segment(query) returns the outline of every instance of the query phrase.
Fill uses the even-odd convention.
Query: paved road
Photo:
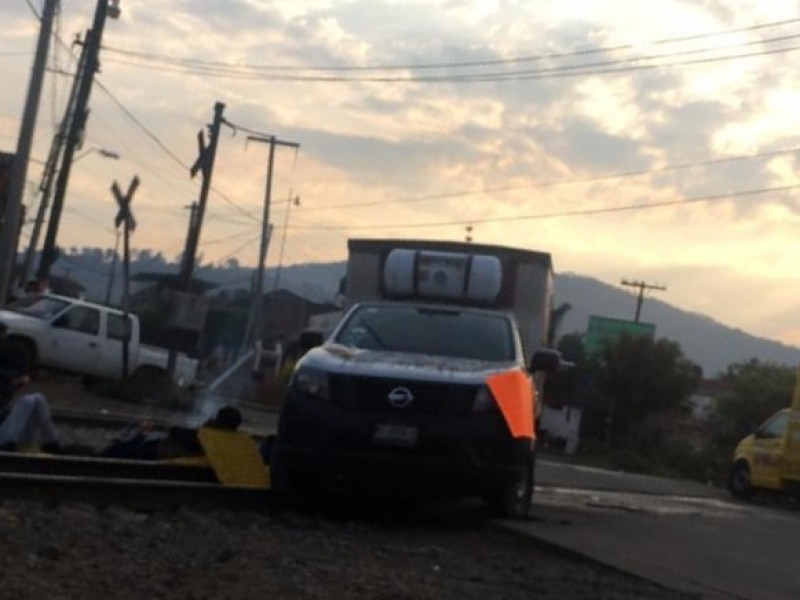
[[[744,503],[729,499],[726,492],[702,484],[606,471],[543,460],[538,467],[535,517],[532,521],[504,525],[600,562],[634,573],[670,587],[711,599],[736,598],[759,600],[800,599],[800,577],[797,567],[800,515],[797,511],[772,505],[767,501]]]

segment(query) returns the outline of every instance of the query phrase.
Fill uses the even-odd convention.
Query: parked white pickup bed
[[[118,309],[73,298],[51,294],[44,294],[24,301],[0,311],[0,320],[7,325],[9,342],[17,345],[31,364],[79,374],[91,379],[118,380],[122,378],[123,341],[126,330],[123,312]],[[168,354],[166,349],[140,344],[140,322],[135,314],[129,313],[128,372],[132,378],[150,377],[154,379],[166,373]],[[179,353],[174,376],[175,383],[183,387],[194,382],[197,365],[197,361]]]

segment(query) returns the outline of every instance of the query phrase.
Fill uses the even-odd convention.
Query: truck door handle
[[[95,342],[89,342],[89,347],[93,347],[91,348],[97,347],[97,343]]]

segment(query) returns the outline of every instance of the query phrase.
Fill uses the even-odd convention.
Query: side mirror
[[[557,372],[562,362],[561,355],[558,351],[545,349],[543,350],[538,350],[534,353],[529,366],[529,370],[533,373],[541,371],[548,373],[552,373]]]
[[[299,344],[303,353],[304,353],[313,348],[322,345],[324,342],[324,334],[320,331],[312,331],[303,331],[300,335]]]

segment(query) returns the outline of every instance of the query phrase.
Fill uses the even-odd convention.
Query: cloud
[[[653,277],[670,285],[670,300],[757,332],[792,335],[790,260],[800,249],[796,240],[798,204],[794,191],[627,212],[590,212],[796,183],[796,157],[790,154],[710,164],[714,160],[796,146],[798,86],[794,52],[709,64],[629,71],[583,75],[503,81],[369,82],[364,77],[505,74],[592,64],[662,53],[665,63],[681,61],[681,51],[775,37],[790,29],[775,27],[672,43],[662,41],[795,17],[796,2],[671,1],[654,6],[623,1],[562,3],[368,0],[285,3],[240,0],[154,1],[145,3],[123,2],[121,19],[107,22],[100,80],[131,115],[100,89],[93,90],[86,145],[108,147],[122,154],[119,162],[88,155],[73,172],[61,236],[65,245],[84,245],[89,235],[111,246],[114,206],[107,188],[115,178],[124,185],[135,172],[143,179],[133,206],[141,225],[134,244],[174,255],[183,243],[188,204],[198,198],[199,181],[190,179],[186,168],[197,156],[196,134],[209,123],[215,101],[226,103],[225,117],[240,126],[302,144],[299,153],[279,150],[275,169],[273,217],[280,233],[290,192],[302,196],[302,205],[291,211],[284,263],[344,258],[347,236],[389,235],[462,239],[464,223],[475,222],[475,240],[550,250],[558,267],[615,281],[621,275]],[[266,170],[266,147],[245,143],[247,131],[223,129],[203,240],[220,240],[203,248],[208,261],[238,255],[244,263],[255,261],[255,250],[247,242],[258,237]],[[14,148],[35,42],[36,22],[25,3],[15,1],[5,8],[0,50],[4,94],[0,98],[0,146]],[[49,75],[34,154],[44,157],[63,106],[69,78]],[[76,0],[62,4],[61,35],[67,41],[90,26],[94,1]],[[287,81],[265,76],[264,66],[281,67],[281,76],[347,75],[361,82]],[[158,61],[145,61],[111,51],[116,48],[155,55]],[[409,68],[326,72],[319,67],[365,68],[377,65]],[[437,228],[402,228],[407,223],[454,222]],[[728,300],[731,288],[741,294],[741,308]],[[226,66],[229,77],[216,77],[209,69]],[[611,174],[644,170],[652,173],[615,178]],[[384,202],[375,206],[332,208],[361,202]],[[672,170],[668,166],[691,163],[695,167]],[[61,49],[62,65],[75,69]],[[25,56],[1,54],[29,50]]]

